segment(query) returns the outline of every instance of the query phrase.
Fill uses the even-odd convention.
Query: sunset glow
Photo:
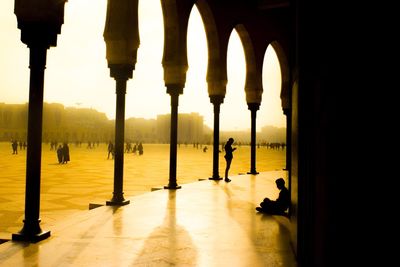
[[[65,5],[65,17],[57,47],[53,47],[48,50],[44,90],[44,101],[61,103],[67,106],[92,108],[105,113],[109,119],[115,119],[115,81],[110,77],[105,56],[105,45],[103,34],[107,0],[92,1],[88,0],[69,0]],[[164,85],[161,61],[163,50],[163,23],[161,6],[158,0],[139,1],[140,46],[133,77],[127,84],[126,105],[126,118],[133,117],[154,118],[159,114],[166,114],[170,112],[170,98]],[[0,81],[0,102],[15,104],[28,102],[29,84],[29,49],[20,40],[20,31],[17,26],[13,0],[6,0],[0,2],[0,30],[1,34],[0,55],[0,70],[2,77]],[[203,24],[197,8],[193,8],[188,27],[188,58],[189,66],[184,93],[179,100],[179,113],[197,112],[204,116],[204,123],[212,128],[213,122],[213,109],[207,93],[206,73],[208,56],[206,38]],[[221,107],[220,130],[241,130],[250,128],[250,113],[247,108],[244,91],[245,71],[244,53],[238,34],[233,30],[228,48],[228,78],[227,93]],[[273,49],[269,47],[264,58],[263,80],[264,92],[260,109],[257,114],[257,130],[266,125],[281,127],[286,126],[279,99],[281,82],[279,64]]]

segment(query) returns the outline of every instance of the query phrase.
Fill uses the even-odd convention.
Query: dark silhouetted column
[[[250,174],[258,174],[258,172],[256,170],[256,113],[259,108],[260,104],[258,103],[248,103],[248,108],[251,112],[251,165],[250,172],[247,173]]]
[[[213,141],[213,174],[211,178],[208,179],[213,180],[220,180],[223,178],[219,176],[219,135],[220,131],[219,129],[220,121],[219,123],[220,111],[220,106],[223,102],[224,96],[216,95],[211,95],[210,97],[210,101],[213,105],[214,109],[214,120]]]
[[[133,70],[137,60],[137,52],[140,42],[139,38],[138,19],[138,0],[108,0],[105,27],[103,36],[106,44],[106,56],[110,72],[110,76],[116,80],[116,112],[115,129],[114,184],[113,196],[111,200],[106,202],[107,205],[118,206],[129,204],[130,200],[125,200],[123,194],[124,147],[125,109],[125,97],[127,80],[132,78]]]
[[[44,231],[39,227],[40,220],[39,215],[40,205],[41,161],[42,143],[41,139],[42,131],[43,94],[44,77],[44,73],[46,62],[47,47],[30,47],[30,86],[29,97],[28,120],[28,126],[27,139],[28,145],[27,150],[26,173],[25,209],[24,226],[20,232],[12,235],[12,240],[27,241],[31,241],[35,242],[45,239],[50,236],[50,231]]]
[[[170,157],[169,180],[169,184],[163,188],[167,189],[179,189],[182,187],[177,185],[177,180],[177,142],[178,120],[178,106],[179,96],[183,91],[183,86],[176,85],[170,86],[172,85],[167,85],[167,92],[171,97],[171,107],[170,140]]]
[[[27,149],[26,168],[25,212],[24,225],[22,229],[18,233],[12,234],[12,240],[17,241],[22,241],[37,242],[50,237],[50,231],[43,231],[40,226],[40,196],[41,174],[42,131],[42,126],[44,78],[47,50],[51,46],[56,46],[57,42],[57,36],[61,31],[61,26],[63,22],[64,8],[65,0],[55,1],[40,0],[34,1],[27,1],[15,0],[15,12],[18,22],[18,27],[21,31],[21,41],[29,47],[30,51],[29,65],[30,71],[29,98],[28,116],[27,139],[28,145]],[[36,13],[32,16],[32,10]]]
[[[118,206],[122,205],[126,205],[130,203],[130,201],[124,199],[123,194],[123,180],[124,158],[124,143],[125,109],[125,104],[126,84],[128,79],[132,78],[133,66],[125,64],[127,65],[109,65],[110,71],[110,76],[116,80],[116,110],[115,133],[115,145],[114,168],[114,187],[113,196],[111,200],[106,202],[107,205]]]

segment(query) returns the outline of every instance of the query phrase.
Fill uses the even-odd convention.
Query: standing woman
[[[70,159],[69,147],[67,143],[65,142],[64,142],[62,150],[63,154],[63,163],[67,164]]]
[[[231,181],[228,177],[228,173],[230,168],[233,157],[233,151],[237,150],[235,149],[237,148],[232,148],[232,144],[234,143],[234,139],[233,138],[229,138],[229,139],[226,143],[224,147],[225,153],[226,164],[225,177],[225,182],[229,182]]]

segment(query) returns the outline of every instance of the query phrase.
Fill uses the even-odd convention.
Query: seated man
[[[260,212],[271,214],[282,215],[284,215],[286,210],[289,208],[290,202],[290,194],[288,190],[285,186],[285,182],[283,178],[279,178],[275,181],[277,187],[280,191],[279,196],[275,201],[268,198],[265,198],[260,204],[261,207],[257,207],[256,210]]]

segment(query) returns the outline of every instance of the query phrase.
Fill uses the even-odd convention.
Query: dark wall
[[[292,182],[298,180],[298,259],[300,266],[362,266],[367,261],[370,265],[378,258],[383,262],[386,257],[378,257],[378,245],[371,238],[383,229],[370,223],[375,220],[371,213],[370,197],[366,190],[369,184],[380,184],[369,177],[373,176],[374,163],[370,160],[377,156],[366,149],[365,137],[370,135],[364,128],[371,124],[369,116],[372,102],[367,102],[365,96],[369,90],[365,85],[373,78],[366,69],[370,68],[372,64],[365,62],[365,52],[361,52],[367,43],[362,38],[365,29],[368,33],[367,22],[370,18],[363,10],[363,6],[342,1],[337,1],[333,4],[325,1],[297,1],[297,63],[299,87],[297,101],[293,100],[293,106],[297,108],[297,132],[293,126],[293,136],[297,136],[298,145],[293,144]]]

